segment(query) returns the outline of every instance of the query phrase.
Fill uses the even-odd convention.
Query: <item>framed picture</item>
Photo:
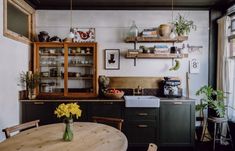
[[[120,68],[120,50],[118,49],[105,49],[104,59],[105,63],[105,69],[108,70],[119,70]]]
[[[231,32],[234,32],[235,30],[235,19],[232,19],[231,22]]]
[[[94,42],[95,40],[95,28],[73,28],[75,37],[74,36],[73,42]]]

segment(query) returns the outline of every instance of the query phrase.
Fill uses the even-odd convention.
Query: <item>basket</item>
[[[108,92],[104,94],[107,98],[114,99],[121,99],[123,97],[124,93],[122,90],[120,93],[112,93]]]

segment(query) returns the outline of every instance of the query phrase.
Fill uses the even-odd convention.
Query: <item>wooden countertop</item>
[[[125,102],[124,99],[112,99],[98,98],[94,98],[92,99],[71,99],[63,100],[65,99],[61,100],[60,99],[48,100],[40,99],[30,100],[18,100],[21,102]],[[175,98],[159,97],[161,102],[165,102],[180,101],[195,102],[195,99],[185,97]]]
[[[96,99],[73,99],[61,100],[57,99],[53,100],[38,100],[40,99],[36,100],[38,99],[32,100],[18,100],[21,102],[124,102],[124,99],[102,99],[98,98]]]

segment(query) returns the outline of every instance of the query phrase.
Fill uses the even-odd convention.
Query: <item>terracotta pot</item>
[[[169,37],[171,33],[171,26],[167,24],[161,24],[158,29],[158,32],[161,37]]]

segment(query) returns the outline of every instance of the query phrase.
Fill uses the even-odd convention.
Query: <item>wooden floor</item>
[[[176,147],[161,148],[160,147],[158,151],[213,151],[212,146],[213,146],[212,144],[213,142],[202,143],[200,142],[196,142],[195,146],[195,150],[194,148],[190,148]],[[235,149],[233,150],[232,149],[230,145],[228,146],[216,145],[216,151],[230,151],[234,151]],[[128,151],[147,151],[147,148],[128,148]]]

